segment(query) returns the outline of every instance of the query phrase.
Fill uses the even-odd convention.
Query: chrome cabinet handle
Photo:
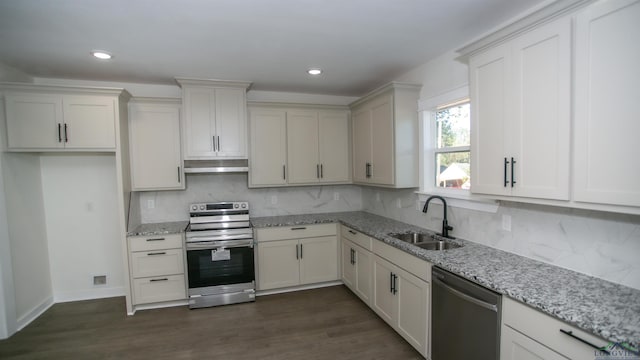
[[[559,329],[560,332],[569,336],[587,345],[604,353],[609,354],[609,351],[605,350],[603,347],[599,347],[590,342],[579,337],[573,334],[573,331],[569,330]]]

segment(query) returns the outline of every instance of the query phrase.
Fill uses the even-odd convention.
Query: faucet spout
[[[443,204],[443,214],[442,231],[441,235],[446,238],[449,238],[449,231],[453,230],[453,227],[448,225],[447,214],[447,205],[446,201],[443,197],[435,195],[429,197],[426,201],[422,211],[423,213],[427,213],[428,210],[428,206],[431,200],[436,199],[440,200]]]

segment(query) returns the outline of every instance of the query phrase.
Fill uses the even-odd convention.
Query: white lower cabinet
[[[426,356],[428,349],[428,328],[430,296],[429,284],[423,280],[376,255],[373,260],[373,288],[373,296],[371,306],[376,313],[391,326],[408,342],[422,354]]]
[[[607,356],[595,348],[602,347],[607,344],[606,340],[594,336],[516,301],[503,296],[502,305],[502,318],[500,354],[500,360],[517,360],[542,359],[546,360],[567,359],[593,359],[597,356]],[[589,347],[584,341],[594,345]]]
[[[351,289],[360,299],[368,305],[370,305],[372,286],[372,268],[373,254],[369,251],[357,245],[344,237],[342,239],[342,279],[345,285]]]
[[[186,299],[186,285],[184,271],[184,255],[182,234],[166,234],[154,236],[134,236],[128,238],[130,272],[133,297],[133,304],[137,305]]]
[[[258,290],[268,290],[338,280],[338,256],[337,233],[335,224],[323,224],[319,225],[268,228],[256,230],[256,238],[258,242],[257,251],[257,282]]]

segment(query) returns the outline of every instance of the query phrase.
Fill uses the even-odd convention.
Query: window
[[[435,168],[432,187],[470,190],[470,102],[468,98],[462,100],[438,106],[432,114],[435,124],[434,141],[435,147],[433,152]]]

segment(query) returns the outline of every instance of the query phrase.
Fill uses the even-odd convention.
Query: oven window
[[[216,260],[212,260],[212,249],[198,250],[188,250],[187,255],[189,288],[194,288],[223,285],[252,282],[255,278],[254,269],[254,249],[249,247],[239,247],[227,249],[230,253],[228,259]]]

